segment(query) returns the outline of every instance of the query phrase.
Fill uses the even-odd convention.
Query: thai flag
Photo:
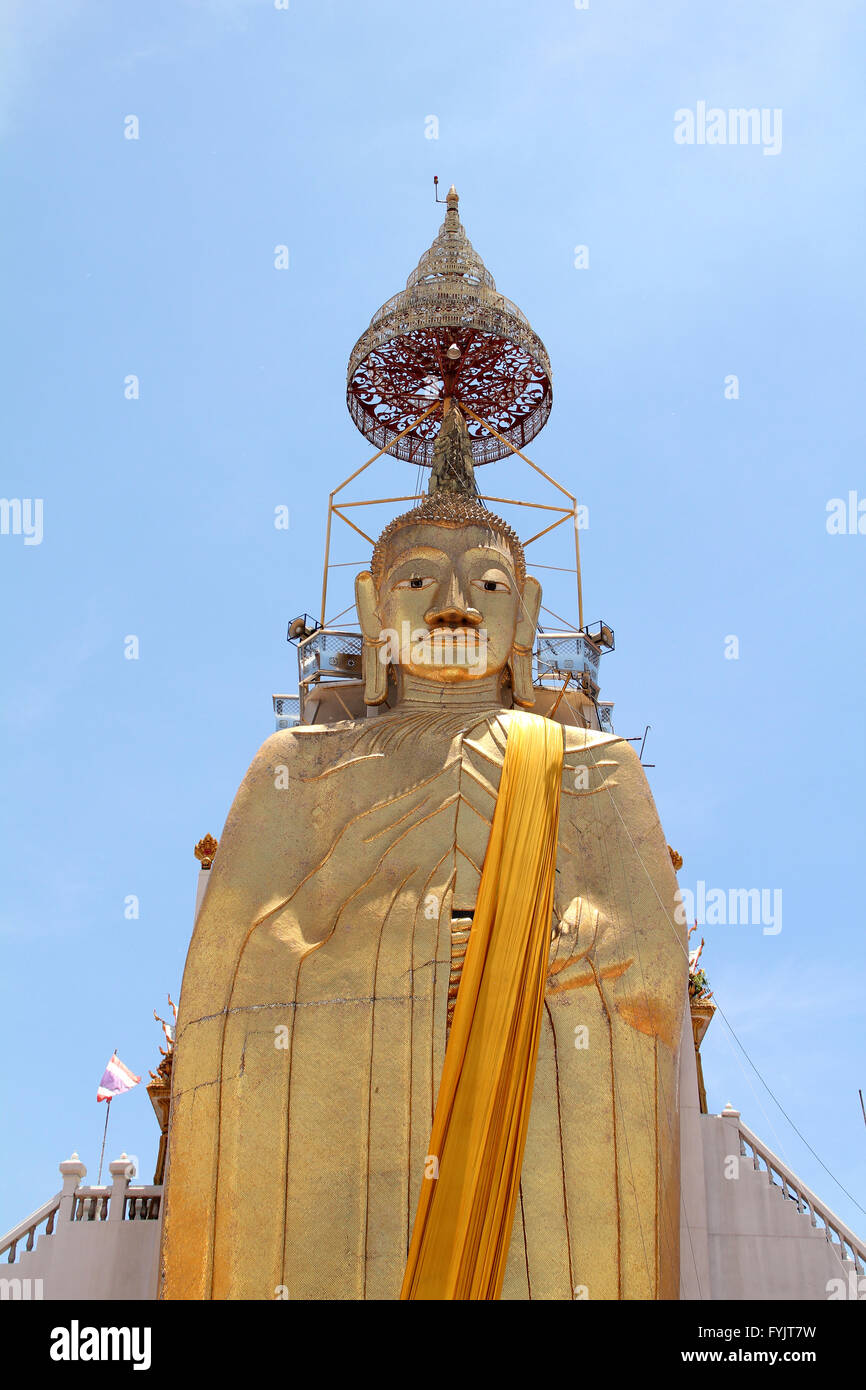
[[[141,1077],[135,1075],[114,1053],[111,1058],[102,1077],[97,1093],[97,1101],[109,1101],[116,1096],[130,1090],[141,1081]]]

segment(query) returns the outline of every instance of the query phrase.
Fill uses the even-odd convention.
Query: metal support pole
[[[577,505],[575,502],[574,521],[574,531],[577,581],[579,627],[582,632],[584,628],[583,598],[582,583],[582,576],[580,554],[579,531]]]
[[[578,528],[578,511],[576,497],[543,470],[517,448],[504,436],[462,402],[460,402],[461,408],[518,456],[556,488],[569,498],[573,507],[578,600],[579,627],[582,632],[584,625],[582,581]]]
[[[332,492],[329,497],[324,559],[320,622],[323,627],[325,623],[329,561],[331,526],[334,493]]]
[[[329,498],[323,577],[321,612],[321,625],[325,624],[330,547],[331,523],[334,497],[337,493],[386,452],[397,442],[416,427],[422,421],[440,407],[438,399],[399,434],[350,475],[330,493]]]

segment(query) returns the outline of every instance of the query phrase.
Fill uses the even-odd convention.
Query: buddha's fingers
[[[385,887],[404,860],[396,852],[408,841],[415,842],[423,856],[425,841],[429,844],[429,826],[433,818],[452,815],[456,792],[444,798],[428,791],[418,796],[404,797],[358,813],[349,820],[317,864],[313,866],[289,897],[287,905],[298,920],[304,922],[304,935],[307,940],[319,939],[330,931],[330,919],[346,897],[349,882],[354,883],[356,895],[375,880]]]

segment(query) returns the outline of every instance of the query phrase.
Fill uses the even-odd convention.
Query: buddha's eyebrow
[[[432,547],[418,547],[402,556],[391,565],[385,572],[385,579],[389,578],[394,571],[404,565],[418,559],[440,559],[450,561],[447,553]]]
[[[515,571],[515,563],[513,559],[494,547],[480,547],[472,547],[465,555],[470,561],[483,560],[490,562],[491,560],[499,562],[500,566],[513,572]]]
[[[509,564],[513,563],[510,557],[504,552],[495,547],[489,546],[477,546],[470,547],[466,554],[471,557],[477,555],[483,558],[491,556]]]

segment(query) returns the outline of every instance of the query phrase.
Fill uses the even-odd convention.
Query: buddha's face
[[[376,593],[376,608],[387,645],[382,656],[418,677],[445,682],[473,680],[502,671],[511,654],[523,606],[523,595],[515,570],[515,558],[508,544],[481,526],[448,527],[423,522],[396,531],[386,552],[384,567]]]

